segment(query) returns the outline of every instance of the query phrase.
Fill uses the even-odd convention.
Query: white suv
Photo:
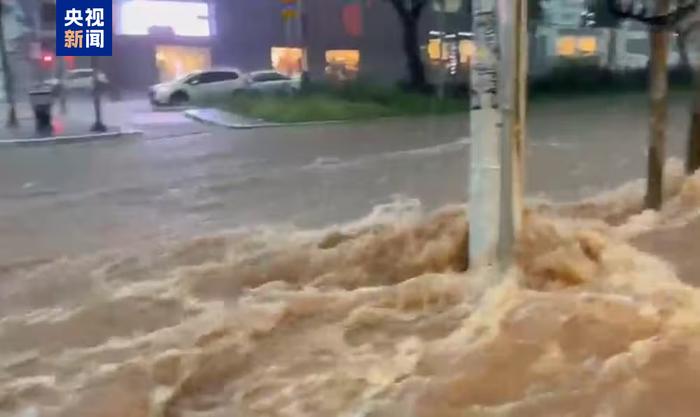
[[[195,72],[175,80],[155,85],[149,88],[149,98],[152,104],[157,105],[183,105],[193,101],[198,101],[228,96],[233,92],[245,88],[247,83],[245,78],[240,71],[233,69],[212,69],[210,70]]]
[[[296,77],[292,78],[274,70],[263,70],[261,71],[255,71],[250,73],[246,76],[247,80],[247,85],[246,90],[264,93],[273,93],[275,92],[291,94],[300,91],[301,87],[301,77]]]

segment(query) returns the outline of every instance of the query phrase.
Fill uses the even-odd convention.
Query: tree
[[[531,33],[535,31],[538,25],[543,21],[544,13],[542,3],[550,0],[529,0],[527,4],[528,12],[528,29]]]
[[[656,28],[677,31],[682,57],[687,57],[686,47],[689,39],[697,39],[700,35],[700,26],[697,22],[700,18],[700,5],[698,0],[677,0],[674,9],[661,10],[658,6],[654,11],[649,12],[646,7],[641,7],[628,0],[607,0],[611,12],[619,18],[634,19]],[[700,169],[700,67],[692,68],[694,81],[695,96],[691,112],[691,125],[689,130],[686,160],[686,169],[689,174]],[[700,47],[700,45],[690,45],[695,48]],[[619,4],[624,1],[624,5]]]
[[[610,34],[608,42],[608,68],[614,68],[617,60],[617,33],[616,29],[620,26],[620,20],[616,15],[612,13],[607,3],[607,0],[589,0],[587,8],[591,21],[591,26],[599,28],[605,28],[610,29],[609,34]]]
[[[662,28],[652,27],[650,31],[650,52],[649,72],[650,104],[650,139],[648,153],[648,172],[647,189],[645,204],[647,208],[659,210],[663,202],[663,167],[665,160],[665,150],[667,138],[668,108],[668,73],[669,35],[667,31]],[[658,0],[658,10],[665,13],[668,9],[669,0]]]
[[[5,37],[3,19],[5,15],[9,15],[8,6],[3,4],[3,0],[0,0],[0,61],[2,61],[2,69],[3,73],[6,98],[8,105],[7,125],[11,127],[17,126],[18,122],[16,112],[16,104],[14,99],[13,80],[12,74]]]
[[[410,87],[416,89],[421,90],[426,88],[427,84],[425,69],[421,55],[419,41],[418,28],[421,15],[425,8],[429,4],[429,0],[384,0],[390,3],[398,15],[402,28],[402,40],[403,50],[405,55]]]
[[[653,13],[649,15],[644,4],[629,2],[624,7],[618,3],[618,0],[607,0],[610,14],[617,18],[630,18],[647,24],[650,29],[650,61],[648,66],[649,70],[650,96],[650,137],[648,155],[647,191],[645,201],[646,208],[660,209],[663,198],[663,168],[665,160],[665,151],[668,114],[668,67],[669,37],[667,31],[673,26],[658,23],[659,19],[665,16],[669,16],[670,0],[656,0]]]

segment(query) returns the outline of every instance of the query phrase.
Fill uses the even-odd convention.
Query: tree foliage
[[[398,13],[401,18],[410,17],[419,18],[422,12],[425,7],[429,2],[429,0],[384,0],[389,2],[393,6],[394,10]]]
[[[543,14],[543,10],[542,3],[549,0],[529,0],[527,5],[528,7],[528,21],[531,26],[542,22],[543,18],[544,18]]]
[[[619,26],[620,22],[620,18],[612,13],[608,0],[588,0],[588,4],[587,11],[593,14],[594,22],[594,27],[611,28],[615,28]]]

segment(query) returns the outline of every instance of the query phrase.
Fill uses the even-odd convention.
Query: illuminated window
[[[359,50],[328,50],[325,55],[326,59],[326,74],[332,79],[339,80],[339,81],[356,78],[360,64],[360,54]]]
[[[580,37],[577,44],[579,52],[584,55],[591,55],[596,53],[598,49],[597,46],[597,39],[594,37]]]
[[[211,66],[211,59],[209,50],[207,48],[191,47],[168,45],[156,45],[155,59],[161,81],[168,81],[178,78],[195,71],[207,69]]]
[[[449,40],[444,43],[443,47],[442,56],[440,54],[440,46],[442,42],[439,38],[434,38],[429,40],[427,50],[429,59],[432,61],[438,61],[442,58],[444,60],[448,59],[451,53],[450,48],[451,44]],[[460,63],[467,63],[469,59],[475,52],[475,47],[473,41],[466,39],[459,40],[458,46],[459,50]]]
[[[430,39],[428,43],[428,55],[430,60],[434,61],[441,60],[440,49],[441,40],[436,38],[434,39]]]
[[[191,2],[169,0],[132,0],[122,4],[118,21],[120,34],[131,35],[148,35],[151,27],[171,28],[174,35],[194,37],[210,37],[209,11],[207,3]]]
[[[598,52],[597,39],[591,36],[583,36],[579,37],[573,36],[563,36],[558,39],[556,47],[557,55],[562,56],[575,56],[592,55]]]
[[[565,37],[560,37],[557,41],[557,55],[562,56],[572,56],[576,55],[576,37],[567,36]]]
[[[459,45],[460,63],[468,63],[471,58],[475,53],[476,48],[473,41],[467,39],[463,39],[459,41]]]
[[[271,59],[272,67],[279,72],[288,76],[293,76],[301,74],[302,70],[303,51],[302,48],[278,47],[271,47]]]

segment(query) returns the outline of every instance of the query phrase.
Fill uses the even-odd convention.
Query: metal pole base
[[[91,130],[92,132],[101,133],[105,132],[107,131],[107,127],[102,123],[100,122],[96,122],[92,125]]]
[[[18,127],[19,123],[18,124],[18,119],[16,114],[16,110],[14,106],[10,106],[10,108],[8,112],[7,123],[7,127],[13,128]]]

